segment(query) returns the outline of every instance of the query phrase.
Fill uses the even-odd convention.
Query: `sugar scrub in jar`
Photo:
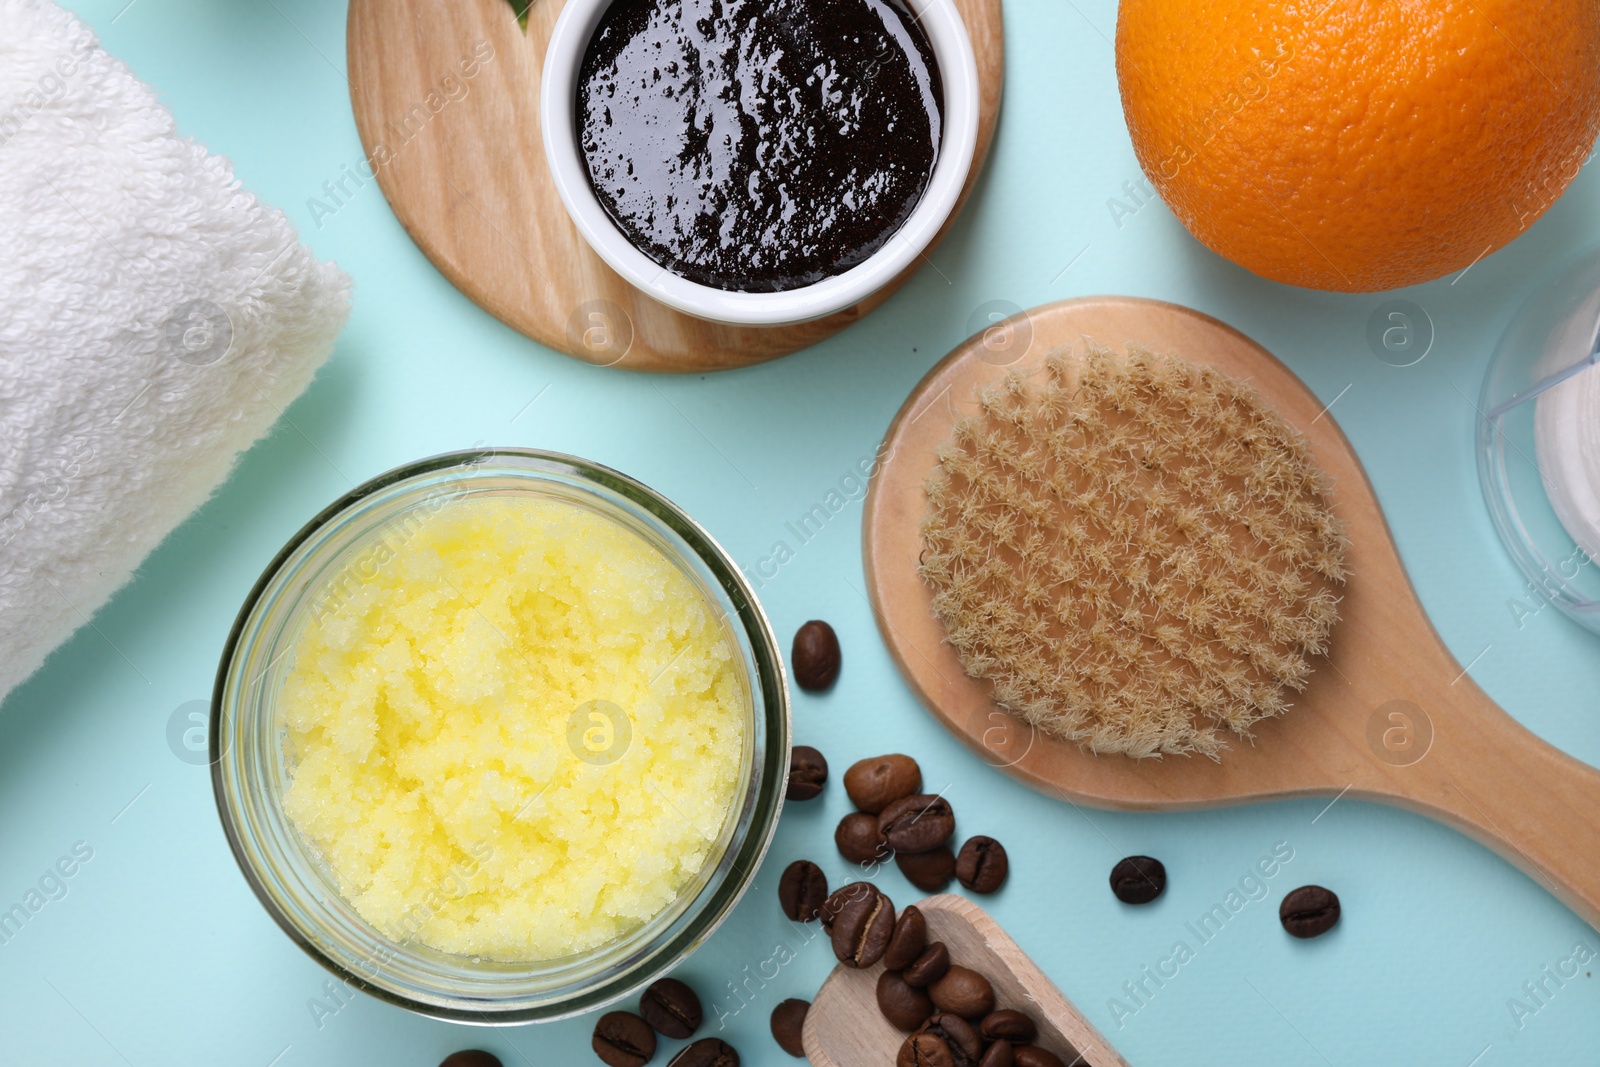
[[[625,935],[667,908],[706,866],[737,803],[750,699],[721,612],[661,549],[630,529],[577,503],[532,495],[465,495],[408,515],[328,574],[291,649],[279,701],[289,777],[281,807],[358,914],[390,940],[489,961],[551,960],[580,954]]]

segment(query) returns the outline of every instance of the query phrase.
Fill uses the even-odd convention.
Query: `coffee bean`
[[[1118,862],[1111,872],[1110,882],[1113,893],[1120,901],[1130,904],[1143,904],[1151,902],[1161,895],[1166,885],[1166,871],[1161,861],[1147,856],[1130,856]]]
[[[913,963],[903,969],[902,976],[908,984],[917,987],[927,987],[942,978],[950,967],[950,956],[946,945],[942,942],[931,942]]]
[[[791,658],[796,681],[803,690],[822,691],[832,686],[839,673],[841,661],[840,647],[834,629],[827,623],[817,619],[805,623],[796,633],[792,647]]]
[[[694,991],[684,983],[672,978],[663,978],[650,985],[641,997],[639,1015],[663,1036],[677,1040],[687,1039],[697,1030],[703,1019],[702,1005]]]
[[[979,1020],[994,1010],[995,996],[991,983],[983,975],[960,965],[951,965],[943,976],[928,987],[928,991],[934,1003],[941,1011],[955,1014],[970,1020]]]
[[[897,918],[894,931],[883,959],[884,966],[890,970],[902,970],[916,960],[926,946],[926,919],[918,907],[912,904],[901,910]]]
[[[451,1054],[441,1062],[440,1067],[503,1067],[502,1062],[499,1058],[488,1052],[481,1050],[463,1050]]]
[[[927,1019],[913,1036],[933,1037],[943,1044],[950,1058],[944,1062],[954,1067],[975,1067],[982,1052],[982,1042],[974,1029],[962,1018],[950,1013],[940,1012]],[[912,1061],[921,1067],[924,1061]],[[928,1060],[930,1064],[940,1062],[936,1060]]]
[[[613,1011],[602,1015],[596,1024],[591,1043],[596,1055],[609,1067],[641,1067],[653,1057],[657,1045],[655,1032],[640,1016],[624,1011]]]
[[[929,893],[940,892],[948,886],[956,871],[957,861],[953,852],[947,847],[940,847],[932,851],[915,853],[899,852],[895,853],[896,864],[904,875],[915,887]]]
[[[669,1062],[668,1067],[739,1067],[740,1058],[736,1050],[725,1042],[716,1038],[705,1038],[690,1044],[675,1055]]]
[[[1014,1053],[1012,1043],[1002,1039],[993,1042],[985,1052],[979,1063],[979,1067],[1014,1067]]]
[[[896,1058],[896,1067],[955,1067],[957,1061],[951,1049],[943,1039],[935,1035],[918,1033],[908,1036],[902,1044]]]
[[[1008,857],[1004,846],[993,838],[979,835],[970,838],[963,844],[957,857],[955,873],[962,885],[970,891],[983,894],[996,892],[1004,883],[1009,871]]]
[[[870,882],[858,881],[846,885],[832,892],[825,900],[820,913],[822,928],[831,934],[837,918],[849,903],[858,899],[870,899],[879,892]]]
[[[1053,1053],[1039,1046],[1023,1045],[1014,1048],[1013,1057],[1014,1067],[1064,1067],[1063,1061]]]
[[[980,1035],[989,1040],[1006,1040],[1016,1044],[1025,1044],[1033,1041],[1037,1035],[1037,1027],[1033,1020],[1023,1012],[1012,1009],[999,1009],[984,1016],[979,1025]]]
[[[785,798],[795,801],[806,801],[821,795],[828,776],[828,765],[821,752],[810,746],[796,745],[792,750]]]
[[[783,871],[778,884],[778,895],[783,913],[793,921],[807,922],[818,917],[829,895],[826,876],[819,866],[808,860],[796,860]]]
[[[805,1019],[810,1006],[810,1002],[792,998],[780,1002],[773,1010],[770,1022],[771,1031],[775,1041],[785,1052],[795,1057],[804,1057],[802,1036]]]
[[[855,812],[843,817],[835,832],[835,842],[840,852],[846,859],[858,864],[863,864],[887,857],[891,851],[880,829],[877,815],[860,812]]]
[[[949,804],[942,796],[914,794],[895,801],[879,814],[879,826],[890,847],[897,852],[915,853],[931,851],[945,845],[954,833],[955,817]]]
[[[1339,922],[1341,911],[1339,899],[1333,892],[1320,886],[1308,885],[1296,889],[1287,894],[1280,906],[1280,921],[1287,932],[1298,938],[1312,938],[1327,932]]]
[[[935,1012],[935,1006],[928,993],[923,989],[907,985],[898,972],[886,970],[879,975],[876,987],[876,999],[881,1012],[888,1021],[903,1032],[915,1031],[925,1020]]]
[[[861,760],[852,765],[846,772],[843,779],[846,791],[852,803],[862,812],[878,814],[895,801],[918,792],[922,783],[920,767],[914,759],[902,754],[890,754]]]
[[[862,895],[847,901],[834,920],[831,936],[832,944],[836,957],[845,967],[854,968],[870,967],[881,959],[893,934],[895,915],[893,903],[887,896],[875,890],[870,896]]]

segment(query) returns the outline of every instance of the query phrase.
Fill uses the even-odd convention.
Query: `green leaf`
[[[513,10],[516,14],[520,26],[525,33],[527,29],[527,21],[528,9],[531,7],[534,0],[508,0]]]

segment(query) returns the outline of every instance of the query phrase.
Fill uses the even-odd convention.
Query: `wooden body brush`
[[[1345,795],[1411,809],[1464,831],[1531,875],[1592,926],[1600,926],[1600,773],[1536,738],[1491,702],[1447,651],[1415,598],[1365,473],[1322,402],[1264,348],[1216,320],[1180,306],[1130,298],[1086,298],[1039,308],[964,344],[932,370],[913,392],[891,425],[864,514],[864,559],[869,592],[884,639],[908,683],[939,720],[991,764],[1044,792],[1081,804],[1125,810],[1186,809],[1291,797]],[[1119,351],[1129,342],[1244,381],[1308,442],[1314,462],[1332,482],[1332,508],[1349,540],[1328,657],[1310,659],[1314,670],[1286,713],[1252,724],[1253,740],[1233,739],[1217,760],[1194,755],[1138,759],[1123,755],[1096,755],[1033,727],[996,705],[991,685],[969,678],[933,609],[933,591],[919,572],[928,502],[926,483],[957,420],[978,410],[976,392],[1012,370],[1030,378],[1041,374],[1047,355],[1088,338]]]

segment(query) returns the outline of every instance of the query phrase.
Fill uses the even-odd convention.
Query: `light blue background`
[[[481,1044],[511,1064],[586,1064],[591,1018],[534,1028],[483,1030],[433,1022],[360,997],[318,1027],[308,1006],[328,976],[281,935],[246,888],[218,828],[207,771],[174,758],[164,736],[174,708],[207,696],[226,628],[259,569],[306,519],[353,484],[409,459],[482,441],[571,450],[632,473],[683,504],[749,568],[875,444],[908,390],[958,340],[978,305],[998,298],[1026,306],[1084,293],[1131,293],[1179,301],[1221,317],[1273,349],[1327,401],[1368,467],[1420,596],[1451,649],[1494,698],[1540,735],[1591,763],[1600,760],[1600,643],[1549,609],[1519,624],[1509,604],[1526,594],[1487,522],[1473,467],[1473,405],[1492,344],[1537,277],[1597,237],[1600,178],[1589,171],[1527,236],[1466,272],[1405,293],[1429,312],[1438,337],[1423,363],[1400,369],[1376,360],[1363,338],[1368,315],[1388,297],[1317,294],[1267,283],[1202,250],[1158,201],[1116,224],[1106,202],[1139,174],[1121,118],[1112,63],[1113,0],[1008,0],[1006,109],[987,176],[934,263],[870,319],[817,348],[747,371],[669,379],[593,369],[542,349],[490,318],[448,285],[407,239],[374,185],[318,228],[306,200],[362,154],[347,103],[343,4],[303,0],[86,0],[74,5],[173,109],[182,129],[233,160],[246,187],[288,212],[311,245],[355,276],[355,311],[329,366],[213,499],[150,558],[135,581],[4,705],[0,733],[0,905],[18,899],[78,840],[95,850],[70,887],[0,950],[0,1061],[57,1064],[436,1064],[448,1051]],[[1578,978],[1517,1030],[1506,1001],[1580,942],[1600,948],[1600,937],[1523,875],[1466,839],[1414,816],[1354,802],[1300,802],[1180,816],[1079,813],[988,770],[930,722],[893,671],[863,597],[855,504],[761,591],[781,635],[811,616],[832,620],[843,638],[847,666],[834,693],[796,699],[796,739],[823,747],[837,773],[860,756],[905,748],[958,807],[964,831],[1002,836],[1015,860],[1010,885],[985,904],[1135,1065],[1521,1064],[1596,1061],[1600,982]],[[709,1004],[736,1009],[725,988],[792,934],[773,900],[778,871],[804,854],[845,875],[829,836],[846,803],[837,785],[822,802],[790,807],[758,884],[728,924],[682,970]],[[1280,840],[1296,851],[1265,902],[1252,904],[1120,1030],[1107,1003]],[[833,961],[818,938],[728,1020],[726,1033],[751,1064],[786,1062],[766,1033],[769,1008],[784,996],[810,997]],[[1311,881],[1337,888],[1346,917],[1333,935],[1303,944],[1283,935],[1273,911],[1284,890]],[[1163,857],[1172,876],[1168,893],[1151,908],[1121,908],[1105,887],[1110,864],[1136,851]],[[905,901],[913,890],[892,870],[884,887]]]

